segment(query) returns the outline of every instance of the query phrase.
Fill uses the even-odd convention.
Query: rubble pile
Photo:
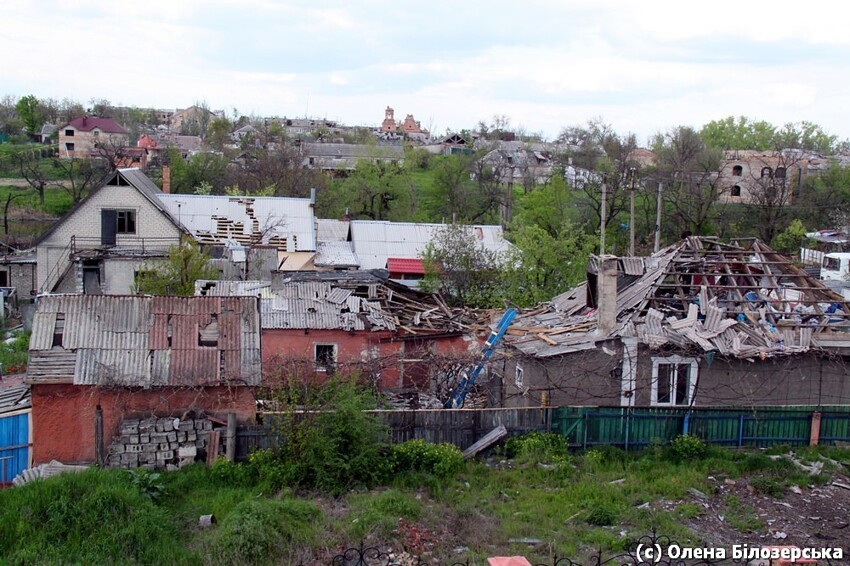
[[[114,468],[138,468],[176,470],[199,460],[205,460],[214,423],[206,419],[150,418],[126,420],[121,423],[119,435],[113,438],[108,450],[107,465]]]

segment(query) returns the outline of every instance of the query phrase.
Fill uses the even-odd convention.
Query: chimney
[[[598,256],[597,291],[597,315],[598,319],[597,334],[608,334],[613,330],[616,324],[617,310],[617,286],[618,264],[617,257],[612,255]]]
[[[170,194],[171,189],[170,170],[170,166],[167,165],[163,165],[162,170],[162,192],[166,194]]]

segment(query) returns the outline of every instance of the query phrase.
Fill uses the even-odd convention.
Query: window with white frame
[[[651,397],[651,404],[658,406],[685,406],[692,403],[698,375],[698,363],[696,359],[677,356],[671,356],[662,358],[658,357],[651,358],[653,363]]]
[[[517,388],[523,388],[524,373],[524,369],[518,363],[515,367],[515,383]]]
[[[314,349],[314,359],[317,371],[322,371],[330,373],[334,373],[337,359],[337,348],[336,344],[315,344]]]

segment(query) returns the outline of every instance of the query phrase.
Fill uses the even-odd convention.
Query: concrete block
[[[144,419],[140,420],[139,425],[139,433],[149,433],[155,431],[156,423],[156,418],[151,418],[149,419]]]
[[[140,440],[140,438],[138,434],[134,434],[136,435],[130,435],[129,438],[129,444],[139,444]]]
[[[169,464],[166,465],[166,470],[169,471],[176,471],[179,469],[177,465],[169,463]]]
[[[120,429],[121,434],[138,434],[139,430],[139,420],[126,420],[122,422]]]
[[[163,442],[167,441],[167,433],[161,432],[150,433],[150,441],[153,443]]]
[[[151,435],[147,434],[140,433],[139,438],[139,442],[142,444],[146,444],[150,443],[150,436]]]
[[[108,449],[108,454],[112,455],[125,453],[124,452],[126,451],[124,445],[125,444],[111,444]]]
[[[125,445],[125,452],[129,454],[129,453],[136,454],[141,453],[143,450],[143,445],[137,444],[128,444],[130,445]]]
[[[138,465],[138,455],[133,453],[126,453],[121,455],[121,464],[128,465],[134,467]]]
[[[197,434],[194,430],[186,433],[186,440],[189,442],[194,442],[197,438]]]
[[[213,424],[211,421],[205,420],[203,422],[203,430],[207,431],[211,431],[213,428]]]
[[[178,449],[178,457],[182,458],[186,457],[190,457],[194,458],[197,454],[197,447],[193,446],[183,446]]]
[[[179,423],[178,430],[179,431],[187,432],[194,429],[195,426],[194,421],[190,420],[184,420]]]
[[[171,442],[176,442],[177,440],[177,433],[175,432],[169,432],[167,436],[168,441]]]
[[[157,452],[156,456],[158,461],[164,461],[172,459],[174,456],[174,452],[171,450],[166,450],[168,451],[163,451]]]
[[[177,432],[177,441],[180,442],[185,442],[187,439],[187,433],[185,432]]]
[[[180,458],[178,462],[178,467],[181,468],[192,464],[195,460],[196,459],[187,457],[188,458]]]
[[[166,432],[170,432],[174,430],[174,424],[172,420],[168,419],[163,419],[160,421],[162,425],[162,431]],[[157,426],[159,429],[159,422]]]

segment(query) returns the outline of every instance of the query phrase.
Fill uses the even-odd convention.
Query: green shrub
[[[588,515],[586,519],[586,523],[596,526],[607,526],[614,525],[617,521],[619,517],[619,513],[617,509],[613,504],[606,502],[597,502],[588,509]]]
[[[142,494],[153,500],[157,500],[162,494],[164,490],[164,485],[161,480],[161,473],[153,472],[143,468],[138,468],[133,470],[128,471],[131,483],[137,487]]]
[[[295,464],[284,460],[285,456],[282,452],[268,449],[253,451],[249,457],[249,463],[252,470],[252,475],[256,476],[263,489],[276,493],[288,485],[297,484]]]
[[[231,462],[224,458],[217,458],[213,464],[209,469],[211,479],[214,484],[224,487],[251,487],[257,483],[259,465],[255,465]]]
[[[505,451],[508,457],[526,461],[551,463],[564,461],[568,459],[568,441],[563,435],[549,432],[532,432],[521,436],[510,438],[506,443]]]
[[[784,487],[777,479],[767,476],[759,476],[750,479],[750,484],[756,494],[774,497],[782,497],[784,493]]]
[[[304,501],[286,499],[282,500],[250,499],[239,503],[223,521],[213,548],[214,560],[230,563],[269,563],[276,557],[289,555],[295,543],[309,543],[315,535],[316,524],[322,513],[315,505]]]
[[[422,472],[433,475],[440,479],[445,480],[453,477],[463,469],[464,461],[462,452],[454,445],[447,443],[429,443],[421,439],[414,439],[391,447],[392,474],[415,472]]]
[[[390,536],[398,524],[400,518],[415,522],[423,513],[423,504],[412,495],[392,489],[375,494],[361,495],[350,497],[351,511],[350,530],[349,537],[353,540],[361,539],[374,532],[380,536]]]
[[[679,461],[690,461],[698,459],[704,456],[707,450],[707,446],[705,442],[698,437],[688,434],[684,434],[678,436],[671,441],[671,450],[675,459]]]

